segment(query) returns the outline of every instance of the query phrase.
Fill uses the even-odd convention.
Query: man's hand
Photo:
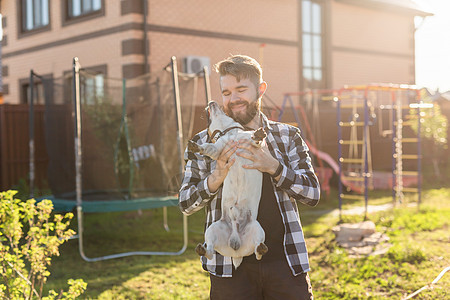
[[[234,141],[229,141],[225,146],[218,158],[216,162],[216,166],[213,172],[209,176],[207,180],[208,187],[210,192],[213,193],[217,191],[224,181],[227,175],[230,168],[234,164],[235,159],[230,159],[232,155],[236,152],[238,143]]]
[[[271,175],[275,174],[276,171],[280,163],[277,159],[273,157],[268,148],[267,144],[265,143],[260,147],[253,146],[250,141],[246,140],[240,140],[238,146],[239,149],[244,149],[237,152],[237,155],[248,159],[252,161],[252,164],[242,166],[247,169],[256,169],[262,172],[265,172]],[[274,179],[279,181],[281,174]]]

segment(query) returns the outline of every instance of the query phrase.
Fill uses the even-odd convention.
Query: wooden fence
[[[2,104],[0,107],[0,190],[2,191],[18,187],[21,179],[28,187],[29,183],[29,106],[25,104]],[[48,158],[45,146],[44,123],[44,105],[35,105],[34,122],[35,150],[35,187],[41,189],[47,188],[47,172]]]

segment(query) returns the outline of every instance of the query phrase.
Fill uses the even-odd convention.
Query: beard
[[[242,125],[245,125],[249,123],[255,116],[260,109],[260,105],[258,100],[252,101],[250,104],[246,101],[241,100],[233,103],[229,103],[224,109],[225,113],[236,121]],[[238,105],[245,105],[246,109],[237,113],[233,113],[232,108]]]

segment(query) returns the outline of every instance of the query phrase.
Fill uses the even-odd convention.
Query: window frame
[[[30,86],[30,77],[26,78],[19,79],[19,86],[20,92],[19,90],[20,102],[22,104],[30,104],[29,101],[29,95],[28,91]],[[36,105],[44,105],[45,103],[45,91],[44,86],[42,80],[38,77],[34,77],[34,82],[33,80],[34,86],[35,88],[40,87],[42,88],[42,95],[43,99],[39,98],[39,93],[37,93],[38,98],[37,96],[34,100],[35,100],[33,104]],[[53,78],[53,74],[46,74],[41,76],[45,80],[52,80]],[[39,100],[43,100],[40,103]]]
[[[48,16],[48,24],[30,29],[31,30],[26,30],[24,27],[24,19],[26,15],[26,6],[24,2],[25,0],[18,0],[16,1],[17,7],[17,19],[18,27],[17,25],[18,31],[18,38],[26,37],[32,35],[48,31],[52,30],[51,29],[51,0],[47,0]]]
[[[71,71],[65,71],[63,75],[65,79],[64,86],[65,86],[64,95],[67,95],[71,99],[73,95],[72,94],[73,92],[71,82],[72,84],[73,78],[73,70],[69,70]],[[103,75],[103,80],[107,79],[107,64],[104,64],[100,65],[83,68],[83,70],[85,70],[90,73],[97,75]],[[80,96],[84,96],[82,94],[86,92],[84,85],[85,85],[85,81],[81,81],[83,82],[80,82],[81,89],[81,93]],[[84,103],[83,101],[82,105],[88,105],[91,103],[85,102],[89,100],[85,98],[84,99]],[[107,83],[104,83],[103,88],[105,91],[108,87]]]
[[[105,9],[106,1],[104,0],[100,0],[101,4],[101,8],[99,10],[91,11],[87,13],[81,14],[77,16],[71,17],[69,13],[69,1],[71,0],[61,0],[61,5],[62,27],[67,26],[78,23],[83,22],[97,18],[105,16]]]
[[[311,89],[323,89],[327,88],[328,82],[328,77],[327,70],[328,72],[327,59],[327,31],[325,19],[327,15],[327,8],[326,1],[322,0],[302,0],[299,2],[300,8],[299,33],[300,53],[299,57],[300,61],[300,90]],[[311,3],[311,11],[312,9],[312,4],[316,4],[320,6],[320,22],[318,23],[320,26],[320,33],[314,32],[313,28],[315,23],[312,14],[310,14],[311,18],[309,31],[305,31],[303,24],[303,2],[307,2]],[[310,39],[311,49],[311,66],[305,66],[304,55],[305,46],[303,40],[307,35]],[[315,66],[314,52],[314,37],[320,37],[320,67]],[[314,71],[321,71],[321,79],[316,81],[314,78]],[[304,76],[304,71],[310,71],[312,75],[311,81]]]

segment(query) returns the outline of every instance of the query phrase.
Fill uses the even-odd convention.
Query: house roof
[[[418,1],[412,0],[337,0],[335,1],[354,5],[362,6],[374,9],[384,9],[403,13],[407,13],[419,16],[432,16],[433,14],[429,9],[423,6],[423,3],[419,3]]]

